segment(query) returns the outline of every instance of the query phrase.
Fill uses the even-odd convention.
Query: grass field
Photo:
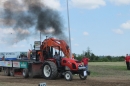
[[[128,70],[127,71],[125,62],[89,62],[89,69],[91,72],[91,77],[118,77],[116,78],[120,77],[124,77],[128,79],[130,79],[130,77],[127,76],[130,76],[130,70]]]

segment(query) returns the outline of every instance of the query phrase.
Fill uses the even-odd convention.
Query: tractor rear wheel
[[[58,77],[57,67],[55,63],[50,61],[45,61],[47,62],[44,62],[42,69],[43,77],[46,79],[56,79],[57,75]]]
[[[10,76],[14,76],[14,68],[10,68]]]
[[[64,76],[67,81],[71,81],[73,78],[73,76],[71,72],[70,71],[66,71]]]
[[[24,78],[28,78],[29,76],[29,74],[28,69],[23,69],[23,76]]]
[[[10,76],[10,68],[4,68],[4,75],[6,76]]]

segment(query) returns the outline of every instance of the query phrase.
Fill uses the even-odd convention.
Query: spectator
[[[82,59],[82,63],[83,61],[85,68],[86,66],[86,71],[88,71],[88,62],[90,59],[84,56]]]
[[[127,68],[127,70],[130,70],[130,57],[127,53],[125,59],[125,60]]]

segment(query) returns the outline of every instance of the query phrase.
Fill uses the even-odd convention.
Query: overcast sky
[[[91,52],[92,52],[96,55],[110,55],[115,56],[126,55],[126,53],[130,54],[130,38],[129,40],[130,34],[130,0],[68,0],[69,2],[69,7],[70,27],[72,52],[78,54],[80,54],[87,50],[88,46],[90,48]],[[2,20],[0,17],[0,24],[1,22],[0,31],[0,52],[5,52],[10,51],[8,52],[24,51],[28,51],[28,49],[31,49],[31,45],[33,45],[35,41],[39,40],[39,34],[35,34],[31,37],[18,41],[15,39],[16,33],[15,35],[15,30],[11,27],[6,28],[2,26]],[[65,29],[64,32],[67,37],[69,37],[68,29],[67,10],[66,0],[42,0],[43,3],[48,7],[59,12],[60,16],[62,17],[63,23]],[[3,3],[9,0],[0,0],[0,9],[3,9]],[[25,33],[32,33],[25,30],[21,33],[27,32]],[[42,36],[42,40],[44,40],[45,36]],[[15,41],[13,43],[9,43],[13,41],[11,40]]]

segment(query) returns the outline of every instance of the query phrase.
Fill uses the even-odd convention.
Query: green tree
[[[89,47],[88,46],[87,51],[83,52],[86,53],[84,55],[89,58],[91,57],[91,52]]]
[[[109,60],[107,61],[112,61],[112,57],[111,56],[107,56],[105,57]]]
[[[75,53],[74,56],[75,56],[77,60],[81,61],[81,60],[84,55],[89,58],[91,62],[109,62],[114,61],[112,62],[120,61],[124,61],[125,56],[116,56],[116,57],[108,55],[109,56],[97,56],[93,53],[91,51],[89,47],[88,47],[86,51],[83,51],[83,54],[77,56]]]

